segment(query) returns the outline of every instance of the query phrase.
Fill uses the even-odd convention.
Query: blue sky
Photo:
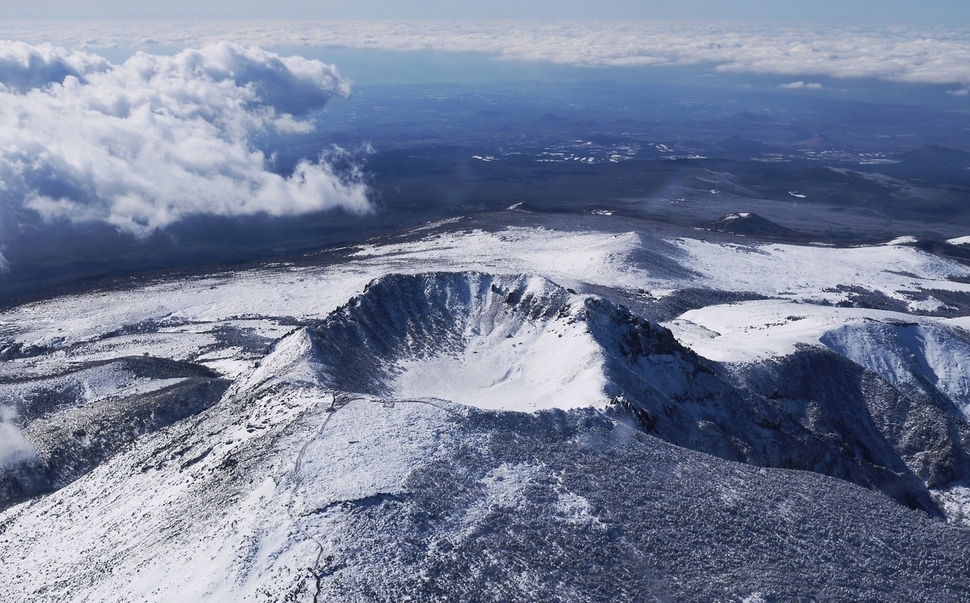
[[[436,18],[622,19],[726,20],[831,21],[854,23],[876,22],[970,24],[970,3],[965,0],[653,0],[598,0],[594,2],[563,0],[407,0],[279,0],[272,2],[261,0],[172,0],[165,2],[154,0],[35,0],[29,3],[4,0],[0,3],[0,18],[48,19],[57,18],[287,18],[415,19]]]

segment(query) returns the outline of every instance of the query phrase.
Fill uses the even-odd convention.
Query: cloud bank
[[[190,215],[237,216],[259,214],[282,216],[341,207],[357,214],[369,211],[365,185],[353,175],[340,177],[324,160],[300,162],[289,177],[271,172],[272,159],[253,146],[255,137],[268,132],[307,132],[313,127],[301,117],[324,106],[331,97],[349,95],[349,85],[331,65],[297,56],[285,57],[256,48],[220,42],[166,56],[139,53],[120,65],[114,65],[96,54],[17,42],[0,42],[0,200],[10,229],[11,216],[38,215],[48,221],[105,222],[140,238]],[[0,270],[7,266],[0,256]]]
[[[949,29],[927,26],[888,26],[846,27],[811,25],[783,26],[764,24],[710,24],[679,22],[634,22],[422,21],[213,21],[193,23],[174,22],[163,23],[111,22],[74,24],[50,22],[28,23],[7,22],[0,26],[0,37],[29,40],[55,40],[72,47],[139,47],[149,43],[175,47],[200,46],[222,38],[265,47],[282,46],[367,48],[400,51],[425,50],[490,53],[501,59],[589,66],[632,66],[710,64],[722,72],[801,76],[816,75],[840,78],[874,78],[892,81],[931,84],[970,84],[970,33],[965,29]]]

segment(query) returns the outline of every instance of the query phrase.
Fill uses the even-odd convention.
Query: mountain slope
[[[538,598],[563,601],[668,601],[761,596],[764,600],[871,598],[961,600],[962,562],[970,551],[967,532],[902,507],[876,493],[815,474],[741,465],[668,444],[592,409],[529,414],[480,410],[443,402],[392,400],[342,394],[305,381],[298,362],[295,375],[249,387],[234,386],[219,404],[168,429],[150,434],[69,486],[0,514],[0,544],[17,543],[18,562],[2,566],[8,597],[40,601],[234,600],[241,601],[379,600],[417,599],[499,601]],[[819,555],[831,561],[819,568]]]
[[[0,578],[11,600],[65,601],[221,600],[534,600],[964,600],[970,500],[962,359],[968,323],[957,302],[968,293],[965,268],[918,250],[897,245],[840,249],[759,244],[715,232],[669,239],[645,233],[529,229],[467,230],[459,220],[290,265],[55,298],[0,313],[0,437],[20,438],[43,463],[31,467],[19,453],[0,459],[0,472],[43,477],[27,499],[0,511]],[[45,466],[62,472],[48,480]]]
[[[890,384],[836,354],[806,349],[788,361],[757,366],[742,380],[679,344],[669,331],[599,297],[574,295],[544,278],[521,276],[498,277],[479,273],[430,273],[381,277],[318,325],[286,337],[247,382],[251,385],[276,380],[283,374],[337,391],[391,399],[445,399],[487,409],[529,411],[551,408],[608,407],[633,416],[641,428],[669,442],[725,458],[761,466],[802,469],[833,476],[882,491],[903,504],[941,515],[927,488],[963,476],[954,472],[949,479],[906,463],[909,431],[884,428],[908,413],[871,404],[873,397],[903,399],[921,410],[926,402],[902,394]],[[960,420],[948,422],[949,432],[939,432],[937,448],[950,446],[937,463],[960,463],[967,425]],[[860,374],[872,384],[860,389]],[[822,381],[807,376],[824,373]]]

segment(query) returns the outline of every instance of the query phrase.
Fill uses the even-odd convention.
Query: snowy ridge
[[[555,408],[606,407],[619,399],[667,401],[691,395],[702,359],[678,344],[667,330],[597,296],[575,294],[542,277],[523,275],[496,276],[477,272],[392,274],[371,282],[361,293],[316,326],[301,330],[283,339],[244,383],[243,388],[282,378],[290,382],[311,382],[336,391],[392,399],[442,399],[490,410],[534,411]]]
[[[966,367],[970,366],[970,336],[965,329],[954,327],[954,321],[915,316],[896,312],[859,308],[846,308],[792,303],[778,300],[763,300],[728,305],[712,306],[687,312],[676,320],[665,323],[680,341],[704,356],[721,362],[752,363],[794,354],[801,346],[823,346],[876,373],[896,386],[912,385],[939,392],[952,403],[959,415],[970,420],[970,375]]]
[[[885,427],[895,419],[880,413],[873,424],[868,391],[851,391],[859,369],[847,359],[793,351],[792,362],[740,385],[730,373],[679,344],[669,331],[599,297],[574,294],[544,278],[524,275],[498,276],[474,272],[387,275],[368,284],[363,292],[315,326],[298,330],[281,341],[253,373],[233,386],[234,396],[289,386],[321,388],[337,400],[347,396],[399,402],[447,400],[488,410],[526,411],[593,407],[631,417],[641,428],[667,441],[725,458],[761,465],[800,468],[833,475],[883,491],[907,505],[939,513],[926,486],[960,478],[941,474],[937,465],[961,453],[962,447],[945,453],[931,466],[907,456],[903,435]],[[803,378],[805,362],[831,374],[818,394],[824,401],[807,423],[798,410],[772,401],[786,382]],[[867,452],[862,458],[850,455],[828,438],[833,430]],[[955,423],[949,428],[937,421],[931,429],[945,438],[948,429],[970,436],[967,426]],[[890,380],[888,384],[874,374],[873,387],[889,390],[903,383]],[[819,402],[797,400],[793,406]],[[912,472],[920,469],[924,482]],[[789,397],[802,395],[794,389]]]
[[[217,403],[229,384],[214,373],[201,366],[148,357],[132,357],[109,363],[93,363],[50,378],[27,382],[0,384],[0,399],[14,402],[20,430],[32,447],[35,454],[25,462],[6,467],[0,473],[0,509],[18,500],[62,487],[86,473],[138,437],[165,427]]]
[[[970,421],[970,335],[962,330],[933,324],[868,322],[860,325],[846,325],[825,333],[819,340],[824,345],[866,368],[875,372],[897,386],[911,385],[919,388],[936,389],[954,403],[964,418]]]
[[[581,292],[586,285],[644,291],[660,297],[685,287],[702,287],[714,290],[747,292],[804,302],[844,303],[856,295],[845,287],[858,286],[863,277],[868,288],[916,312],[941,306],[912,293],[941,291],[970,294],[970,284],[952,279],[970,277],[970,269],[907,246],[882,246],[842,249],[777,244],[729,243],[681,238],[668,240],[637,233],[570,232],[541,228],[508,227],[495,233],[472,229],[428,233],[414,241],[370,243],[357,247],[347,263],[317,267],[278,266],[216,276],[163,282],[129,290],[84,293],[28,304],[0,312],[0,358],[11,350],[70,351],[70,360],[106,359],[151,349],[152,355],[188,361],[216,342],[211,331],[214,325],[230,325],[254,330],[273,341],[293,328],[280,325],[274,318],[323,319],[376,278],[390,273],[415,274],[434,270],[487,272],[493,274],[538,274]],[[153,333],[114,333],[120,326],[153,325]],[[0,367],[4,373],[25,364],[26,360]]]
[[[606,405],[603,353],[589,332],[581,316],[584,299],[538,276],[495,276],[472,272],[385,276],[369,284],[363,293],[309,332],[325,384],[337,389],[393,398],[440,398],[494,410],[530,410]]]
[[[690,387],[685,376],[694,372],[695,356],[675,342],[669,332],[595,296],[575,294],[542,277],[523,275],[498,276],[474,272],[453,273],[391,274],[369,283],[361,293],[316,326],[300,329],[281,340],[253,372],[233,386],[233,390],[256,389],[270,383],[308,383],[340,392],[392,399],[443,399],[485,409],[533,412],[551,408],[606,407],[625,391],[623,383],[631,381],[633,389],[666,398],[684,393]]]

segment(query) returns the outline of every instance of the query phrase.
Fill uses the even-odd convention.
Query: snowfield
[[[970,268],[896,241],[890,245],[844,248],[759,243],[725,235],[682,236],[530,226],[485,229],[464,217],[363,244],[256,269],[85,292],[13,307],[0,313],[0,434],[18,446],[0,446],[0,599],[15,601],[220,601],[797,600],[967,600],[964,564],[970,553]]]
[[[970,268],[906,246],[881,246],[845,249],[794,245],[719,242],[683,238],[664,240],[634,232],[619,233],[556,231],[551,229],[511,227],[495,232],[458,229],[461,223],[442,225],[416,241],[364,244],[349,255],[350,261],[319,267],[277,265],[266,269],[162,283],[128,291],[96,292],[29,304],[0,313],[0,331],[7,342],[27,346],[49,346],[59,349],[94,340],[125,325],[137,325],[152,321],[169,332],[203,334],[205,325],[243,320],[249,329],[270,329],[270,336],[278,335],[272,317],[323,318],[374,279],[388,273],[413,273],[440,270],[542,275],[569,289],[585,285],[642,290],[660,296],[685,287],[704,287],[717,290],[751,292],[793,300],[838,303],[853,299],[853,288],[865,283],[865,289],[902,302],[917,314],[926,311],[923,292],[942,291],[968,294],[970,285],[952,278],[970,278]],[[190,348],[201,349],[205,341],[189,341]]]

